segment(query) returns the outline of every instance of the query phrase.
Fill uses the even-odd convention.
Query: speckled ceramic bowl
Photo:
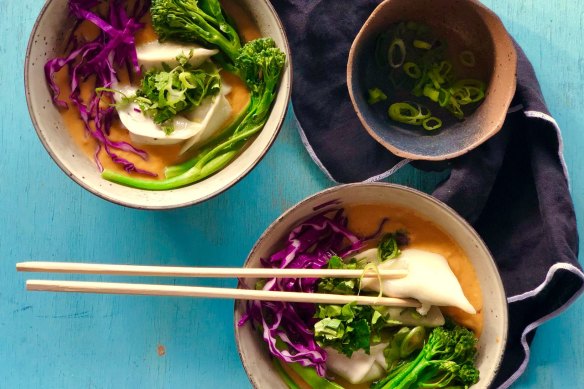
[[[372,13],[354,40],[349,55],[347,71],[347,81],[351,99],[361,122],[371,136],[395,155],[416,160],[445,160],[461,155],[477,147],[498,132],[503,124],[516,87],[516,54],[512,40],[498,17],[477,0],[384,0]],[[373,54],[377,37],[391,26],[401,21],[410,21],[428,25],[438,38],[446,42],[451,57],[456,49],[474,51],[476,59],[476,70],[483,80],[488,82],[486,97],[474,112],[461,121],[444,114],[442,128],[431,133],[390,120],[387,113],[388,104],[367,104],[368,89],[377,86],[389,85],[389,78],[376,68]],[[417,99],[422,105],[428,99]],[[408,101],[416,98],[406,96]]]
[[[355,204],[368,204],[391,205],[412,210],[421,217],[430,221],[453,238],[466,253],[477,273],[483,297],[484,328],[479,341],[479,353],[477,362],[481,377],[480,381],[472,388],[487,388],[492,381],[500,365],[507,338],[507,303],[502,283],[496,266],[487,248],[479,236],[469,224],[450,208],[434,198],[416,190],[401,186],[389,184],[351,184],[339,186],[320,192],[302,201],[288,210],[267,228],[254,246],[245,263],[245,267],[261,267],[260,259],[268,256],[279,248],[283,239],[291,229],[314,214],[315,207],[335,201],[341,206]],[[255,388],[285,389],[287,387],[273,367],[266,345],[254,329],[248,324],[242,327],[237,325],[245,310],[245,302],[237,301],[235,305],[235,337],[242,362],[251,382]],[[253,286],[253,279],[249,281]]]
[[[131,207],[147,209],[164,209],[182,207],[202,202],[226,190],[244,177],[262,158],[271,146],[279,132],[286,114],[291,90],[291,56],[286,36],[282,25],[275,11],[268,0],[234,0],[247,9],[257,24],[263,36],[271,36],[287,57],[287,62],[270,116],[264,128],[259,134],[234,161],[214,175],[198,183],[178,189],[165,191],[148,191],[131,188],[109,182],[101,178],[93,160],[87,157],[78,147],[69,135],[58,109],[53,105],[45,77],[43,67],[47,60],[62,54],[64,41],[74,22],[68,16],[67,0],[48,0],[39,15],[30,37],[26,54],[25,71],[25,87],[27,103],[33,124],[41,141],[49,154],[61,169],[77,183],[92,193],[112,202]]]

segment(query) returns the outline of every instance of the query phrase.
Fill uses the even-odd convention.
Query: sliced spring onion
[[[462,51],[459,55],[459,59],[462,65],[463,65],[467,67],[474,67],[476,64],[476,60],[474,55],[472,51],[464,50],[466,51]]]
[[[484,91],[486,87],[485,83],[482,81],[475,79],[461,79],[463,80],[459,80],[454,83],[453,88],[468,87],[473,87],[478,88]]]
[[[430,131],[436,130],[442,126],[442,121],[438,118],[432,116],[428,118],[423,120],[422,125],[425,130]]]
[[[413,41],[413,46],[416,48],[425,50],[429,50],[432,48],[432,44],[428,42],[421,40],[416,39],[416,40]]]
[[[383,101],[387,99],[387,97],[381,89],[377,88],[372,88],[368,90],[368,104],[372,105],[381,101]]]
[[[438,102],[440,93],[439,89],[435,89],[434,87],[429,84],[427,84],[426,86],[425,84],[423,91],[423,95],[427,97],[431,100],[435,102]]]
[[[437,68],[435,68],[428,71],[428,76],[433,85],[435,89],[440,89],[442,84],[446,83],[445,82],[444,78],[441,76]]]
[[[430,110],[416,103],[403,102],[391,104],[388,110],[389,117],[393,120],[406,124],[415,125],[422,125],[423,121],[431,116]]]
[[[393,69],[398,68],[402,66],[405,60],[406,56],[406,49],[404,41],[401,39],[397,38],[392,41],[389,47],[388,52],[388,60],[389,64]]]
[[[445,107],[449,103],[451,94],[450,93],[449,91],[443,88],[439,90],[438,102],[441,107]]]
[[[426,332],[423,326],[416,326],[406,335],[402,342],[400,346],[400,358],[406,358],[415,351],[421,349],[425,342],[426,336]]]
[[[461,120],[464,118],[464,113],[461,108],[459,103],[457,102],[455,98],[451,96],[449,104],[446,107],[455,117]]]
[[[452,65],[451,62],[447,61],[441,61],[438,67],[438,72],[445,80],[449,76],[452,69]]]
[[[414,22],[404,22],[396,24],[395,28],[379,35],[375,53],[377,59],[381,55],[385,68],[388,62],[391,68],[389,78],[396,90],[402,83],[395,81],[396,77],[411,87],[410,93],[417,97],[427,98],[448,111],[455,117],[461,120],[466,116],[462,108],[466,105],[479,102],[485,98],[486,86],[484,82],[476,79],[458,79],[455,73],[453,64],[471,67],[475,65],[476,60],[472,51],[466,50],[458,54],[459,59],[448,60],[445,52],[446,44],[434,37],[431,30],[426,25]],[[406,101],[394,104],[388,108],[388,114],[393,120],[403,123],[422,126],[427,130],[431,131],[441,127],[442,123],[438,118],[432,116],[427,108],[422,108],[419,104]],[[369,97],[371,105],[377,102],[374,91],[370,91]],[[400,68],[404,69],[402,74]]]
[[[411,78],[415,79],[419,79],[422,75],[422,72],[420,68],[416,63],[411,62],[407,62],[403,64],[403,69],[406,74]]]

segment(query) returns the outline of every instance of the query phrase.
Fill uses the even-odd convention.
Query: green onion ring
[[[442,84],[444,83],[444,80],[437,72],[433,71],[429,71],[428,74],[428,76],[432,84],[435,89],[440,89]]]
[[[421,40],[419,40],[417,39],[413,41],[413,45],[414,47],[419,49],[428,50],[432,48],[432,44],[428,42]]]
[[[414,125],[420,125],[423,119],[419,118],[420,114],[420,110],[416,107],[409,103],[405,102],[398,103],[391,104],[388,110],[388,114],[391,119],[402,123]]]
[[[408,103],[416,106],[419,111],[419,116],[422,120],[431,116],[431,112],[430,109],[416,102],[408,102]],[[425,109],[425,114],[424,112]]]
[[[441,107],[444,107],[449,103],[451,94],[450,93],[448,90],[442,88],[442,89],[439,90],[438,102]]]
[[[476,60],[474,55],[473,52],[472,52],[468,50],[464,50],[466,51],[462,51],[459,55],[459,57],[461,64],[467,67],[474,67],[476,64]]]
[[[417,64],[412,62],[407,62],[403,64],[403,69],[406,74],[407,75],[411,78],[415,79],[419,79],[422,75],[422,72]]]
[[[423,95],[427,97],[431,100],[435,102],[438,102],[440,93],[438,89],[433,88],[431,85],[427,84],[424,88],[423,91]]]
[[[448,61],[442,61],[439,66],[438,69],[438,73],[444,78],[446,78],[450,73],[452,69],[452,64]]]
[[[433,116],[423,120],[422,125],[425,130],[429,131],[433,131],[441,127],[442,125],[442,121],[438,118]]]
[[[479,80],[475,79],[464,79],[457,81],[453,86],[453,88],[472,87],[478,88],[484,91],[486,89],[485,84],[485,83]]]
[[[430,117],[431,113],[429,109],[417,103],[413,102],[399,102],[391,105],[388,110],[388,115],[392,120],[406,124],[418,126],[422,124],[424,120]]]
[[[389,47],[388,52],[388,59],[389,65],[393,68],[397,68],[401,67],[405,60],[406,56],[406,49],[404,41],[401,39],[397,38],[392,41]],[[396,54],[396,49],[399,49],[400,58],[398,62],[393,62]]]

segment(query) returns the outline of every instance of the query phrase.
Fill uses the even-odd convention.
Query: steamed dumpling
[[[445,257],[439,254],[413,248],[402,250],[401,255],[395,259],[385,261],[378,265],[379,269],[404,269],[408,271],[408,275],[404,278],[381,281],[382,293],[387,296],[402,298],[414,298],[422,303],[422,308],[417,310],[422,314],[426,314],[432,305],[457,307],[470,314],[476,314],[476,311],[465,296],[459,282],[449,266]],[[376,279],[364,279],[362,283],[363,289],[373,290],[378,292],[380,284]],[[370,249],[358,255],[357,258],[366,258],[377,261],[377,249]]]
[[[386,375],[387,363],[383,351],[388,344],[386,343],[380,343],[370,347],[370,354],[366,354],[362,349],[354,352],[350,358],[332,348],[326,348],[327,356],[326,364],[328,369],[353,384],[368,382],[378,379]]]
[[[208,49],[196,44],[183,45],[170,42],[166,42],[162,43],[158,41],[153,41],[136,47],[136,53],[139,64],[147,70],[154,68],[160,68],[163,62],[172,67],[179,65],[175,58],[180,55],[188,56],[192,51],[192,55],[189,61],[194,67],[201,65],[212,56],[219,52],[215,49]]]
[[[138,104],[132,103],[117,109],[120,120],[129,132],[132,141],[140,144],[167,145],[185,142],[181,152],[185,151],[194,145],[204,142],[214,135],[231,115],[232,109],[224,94],[229,93],[230,88],[226,87],[218,95],[205,98],[199,106],[184,115],[177,115],[173,120],[174,131],[167,135],[160,126],[155,123],[152,118],[145,115],[140,111]],[[132,86],[119,86],[119,90],[126,95],[132,95],[136,93],[137,88]]]

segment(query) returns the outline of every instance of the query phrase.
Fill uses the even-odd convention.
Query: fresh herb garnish
[[[315,318],[322,319],[314,325],[315,338],[322,347],[329,346],[350,357],[354,351],[362,349],[369,353],[371,342],[379,342],[381,329],[386,325],[386,318],[372,306],[359,306],[354,303],[343,305],[332,305],[318,304]],[[353,295],[359,294],[359,279],[324,278],[320,280],[317,286],[317,292],[322,293]],[[345,262],[338,256],[334,256],[329,259],[328,267],[332,269],[363,269],[365,265],[353,258]]]
[[[204,98],[218,94],[221,87],[221,80],[218,69],[209,62],[198,68],[188,63],[193,54],[190,52],[188,56],[180,55],[176,57],[178,65],[172,69],[164,63],[163,69],[153,69],[146,73],[141,82],[141,86],[136,95],[123,98],[121,104],[126,104],[132,102],[138,104],[142,112],[151,117],[156,124],[160,125],[167,135],[173,132],[172,119],[178,114],[192,109],[200,105]]]
[[[398,230],[398,231],[384,235],[380,241],[378,245],[378,257],[381,262],[391,259],[397,258],[401,253],[400,247],[406,246],[409,242],[408,233],[404,230]]]

